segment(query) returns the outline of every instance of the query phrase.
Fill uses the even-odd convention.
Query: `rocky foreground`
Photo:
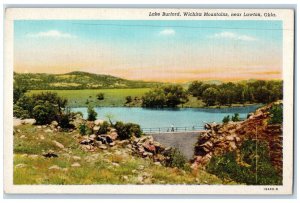
[[[248,118],[244,121],[236,122],[230,122],[226,124],[218,124],[214,123],[205,125],[206,132],[201,132],[197,143],[195,147],[195,155],[192,166],[194,169],[203,168],[209,163],[213,156],[218,156],[223,154],[227,152],[236,151],[239,156],[239,153],[240,147],[245,140],[256,140],[260,141],[267,142],[269,149],[270,156],[272,164],[281,175],[282,173],[283,156],[282,149],[282,124],[269,124],[268,121],[270,118],[270,110],[272,105],[281,103],[282,102],[277,102],[258,109],[253,113],[250,114]],[[240,160],[236,160],[242,165],[244,164]],[[239,159],[238,155],[237,159]]]

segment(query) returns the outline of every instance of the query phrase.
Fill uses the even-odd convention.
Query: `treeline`
[[[233,82],[224,83],[219,85],[211,84],[206,84],[200,81],[195,81],[190,84],[188,88],[188,92],[193,96],[196,97],[206,103],[207,106],[220,105],[244,104],[247,103],[267,103],[275,101],[283,98],[283,81],[270,81],[256,80],[258,81],[231,83]]]
[[[151,90],[145,94],[142,98],[142,107],[158,108],[171,107],[176,107],[189,101],[189,96],[196,97],[204,102],[206,106],[224,105],[229,106],[233,104],[243,104],[264,103],[268,103],[279,100],[283,98],[283,81],[270,81],[256,80],[258,81],[244,82],[246,81],[234,83],[233,82],[223,83],[218,85],[214,84],[209,84],[199,81],[195,81],[190,84],[187,90],[180,85],[168,85],[157,87]]]

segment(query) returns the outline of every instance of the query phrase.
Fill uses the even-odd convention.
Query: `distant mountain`
[[[45,90],[62,89],[66,90],[75,89],[97,89],[120,88],[141,88],[154,87],[163,83],[155,82],[151,82],[128,80],[108,75],[88,73],[86,72],[74,71],[76,72],[72,72],[64,74],[57,74],[35,73],[14,73],[14,81],[32,90],[38,90],[40,89]]]

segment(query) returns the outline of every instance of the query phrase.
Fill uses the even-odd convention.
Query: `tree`
[[[144,97],[142,98],[143,100],[142,106],[145,107],[154,107],[158,108],[167,107],[176,107],[180,104],[182,104],[188,101],[188,97],[187,93],[183,88],[182,86],[178,85],[166,85],[168,86],[159,87],[152,90],[146,93]]]
[[[218,89],[214,88],[215,87],[211,87],[207,89],[203,92],[202,98],[204,102],[205,102],[207,106],[211,106],[214,105],[217,99],[219,93]]]
[[[130,96],[126,96],[125,100],[126,98],[126,104],[133,102],[132,101],[132,97]]]
[[[104,93],[98,93],[97,95],[97,99],[100,100],[104,100]]]
[[[88,119],[86,120],[91,121],[95,121],[97,116],[97,112],[95,111],[93,107],[89,106],[88,109]]]

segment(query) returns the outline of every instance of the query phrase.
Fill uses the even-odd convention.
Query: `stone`
[[[24,164],[20,163],[22,164],[18,164],[14,167],[19,168],[23,168],[27,167],[27,164]]]
[[[56,165],[53,165],[47,169],[52,170],[61,170],[61,167],[60,167]]]
[[[154,164],[158,166],[162,166],[163,165],[159,162],[154,162]]]
[[[97,138],[97,135],[93,134],[89,136],[89,139],[93,140]]]
[[[45,133],[53,133],[53,130],[49,129],[44,130]]]
[[[88,145],[92,143],[93,143],[93,141],[88,139],[86,140],[84,140],[80,141],[80,144],[83,145]]]
[[[81,165],[77,162],[76,162],[72,164],[71,167],[80,167]]]
[[[72,159],[76,161],[82,160],[81,159],[81,157],[77,156],[72,156]]]
[[[42,135],[39,135],[39,137],[42,141],[43,140],[46,138]]]
[[[100,126],[97,126],[97,125],[93,127],[93,131],[96,132],[98,132],[100,128]]]
[[[25,135],[21,135],[20,137],[21,139],[25,139],[27,137]]]
[[[156,151],[156,147],[155,146],[150,144],[150,142],[145,142],[143,145],[143,146],[147,151],[155,153],[154,152]]]
[[[34,159],[38,158],[39,156],[40,155],[31,154],[33,155],[28,155],[29,158]]]
[[[228,136],[227,137],[226,135],[225,140],[230,141],[234,141],[235,139],[235,137],[231,135]]]
[[[102,144],[99,146],[97,146],[101,149],[105,149],[103,150],[107,149],[107,146],[106,146]]]
[[[121,166],[117,163],[113,162],[112,165],[116,167],[117,167]]]
[[[109,146],[112,146],[110,147],[115,146],[115,142],[111,142],[110,144],[109,142]]]
[[[51,125],[55,127],[59,126],[58,125],[58,122],[54,120],[54,121],[51,122]]]
[[[122,176],[122,178],[124,181],[128,181],[129,180],[128,176]]]
[[[143,181],[143,177],[142,176],[138,176],[137,178],[138,182],[142,183]]]
[[[233,141],[229,142],[230,151],[231,150],[235,150],[237,147],[234,141]]]
[[[112,140],[116,140],[118,137],[118,136],[117,132],[112,132],[110,133],[110,137]]]
[[[63,149],[64,149],[64,145],[60,143],[55,140],[53,140],[53,142],[58,148]]]
[[[21,119],[17,118],[14,117],[13,120],[13,124],[14,128],[16,126],[18,126],[22,124]]]
[[[36,121],[35,119],[23,119],[22,122],[22,124],[28,124],[33,125],[37,122]]]
[[[94,124],[97,126],[99,126],[103,124],[104,122],[104,120],[98,119],[94,121]]]

